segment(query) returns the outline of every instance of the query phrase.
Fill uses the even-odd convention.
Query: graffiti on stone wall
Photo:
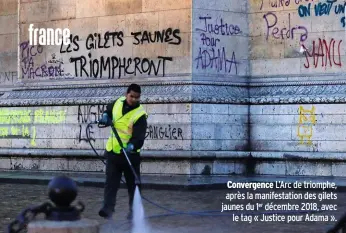
[[[88,142],[88,138],[93,142],[96,140],[94,136],[95,128],[91,124],[88,131],[88,135],[87,136],[86,128],[88,123],[94,122],[101,118],[102,114],[106,109],[106,105],[79,105],[78,108],[77,120],[79,129],[79,137],[78,135],[79,142],[85,141]],[[183,140],[183,130],[182,128],[171,125],[152,124],[148,123],[145,138],[152,140]],[[109,135],[105,135],[106,139]],[[97,131],[97,125],[96,128]]]
[[[121,54],[112,56],[100,56],[96,58],[92,57],[91,50],[104,49],[111,49],[117,47],[121,47],[125,44],[123,31],[108,32],[108,31],[103,34],[97,33],[90,33],[85,42],[85,47],[88,53],[77,57],[71,56],[69,60],[70,63],[74,64],[74,73],[75,77],[81,77],[83,76],[97,78],[119,79],[128,75],[137,76],[141,74],[160,76],[165,76],[167,63],[174,60],[172,57],[158,55],[155,59],[136,57],[122,57]],[[161,43],[165,43],[173,45],[180,45],[182,40],[180,36],[180,30],[169,28],[164,30],[152,32],[148,31],[130,32],[133,39],[132,45],[136,46],[140,46],[144,44]],[[71,44],[67,46],[61,45],[60,53],[71,53],[79,51],[81,45],[79,44],[80,40],[79,35],[71,35]]]
[[[161,126],[163,125],[148,125],[146,134],[145,138],[148,139],[155,140],[183,140],[183,132],[182,128],[169,125],[165,126],[167,125]]]
[[[51,67],[56,66],[58,66],[60,69],[60,76],[51,76],[50,79],[52,79],[54,77],[68,79],[73,79],[74,77],[69,72],[65,72],[64,67],[64,62],[62,58],[57,58],[56,54],[54,53],[52,53],[48,61],[47,60],[47,65]]]
[[[94,126],[90,124],[88,131],[88,135],[86,131],[87,124],[97,121],[105,110],[106,109],[106,105],[79,105],[78,107],[77,120],[79,129],[78,138],[79,142],[85,141],[88,142],[90,138],[90,141],[95,141],[94,134]]]
[[[319,38],[318,40],[314,40],[312,43],[312,49],[307,49],[304,44],[302,44],[303,50],[304,48],[304,53],[306,58],[306,62],[304,63],[304,67],[306,68],[310,68],[310,63],[312,63],[311,67],[317,68],[318,67],[324,67],[324,68],[336,66],[341,67],[341,65],[342,67],[340,46],[342,42],[342,40],[337,41],[333,38],[328,40]]]
[[[220,40],[222,38],[226,38],[234,35],[238,35],[242,33],[241,29],[238,25],[226,22],[223,18],[218,17],[214,18],[210,16],[199,16],[199,27],[195,28],[195,31],[199,33],[200,37],[200,45],[198,48],[197,57],[194,58],[196,65],[196,69],[207,70],[214,70],[218,72],[221,72],[234,74],[238,74],[238,62],[234,51],[229,51]]]
[[[292,22],[292,17],[291,13],[280,12],[280,16],[284,16],[284,18],[279,18],[277,12],[272,11],[268,11],[263,14],[263,19],[265,26],[265,36],[267,41],[269,38],[279,40],[286,40],[288,39],[295,40],[299,38],[300,42],[306,41],[308,37],[308,31],[305,26],[300,24],[296,24]],[[261,0],[260,11],[264,8],[278,8],[287,7],[294,4],[298,6],[303,0]]]
[[[293,40],[298,41],[301,46],[299,50],[305,57],[302,61],[302,65],[305,69],[318,68],[338,68],[342,67],[341,51],[342,39],[338,39],[331,37],[318,38],[314,40],[308,41],[309,33],[307,27],[303,25],[304,19],[310,17],[322,17],[332,15],[332,14],[344,16],[346,3],[345,2],[337,3],[337,0],[325,0],[321,1],[307,0],[262,0],[261,2],[260,11],[264,8],[280,8],[284,9],[289,6],[289,9],[296,8],[297,14],[292,14],[289,10],[286,14],[285,10],[279,12],[273,11],[264,12],[263,17],[265,28],[265,37],[268,42],[269,39],[288,40]],[[292,19],[293,15],[296,15],[303,19],[295,20]],[[345,23],[345,17],[341,17],[341,22],[343,22],[343,28]],[[311,23],[311,21],[307,21],[307,25]],[[298,48],[295,50],[290,52],[296,52]]]
[[[44,51],[44,47],[40,45],[29,45],[29,41],[25,41],[20,44],[20,60],[21,74],[20,79],[34,79],[47,77],[51,79],[65,77],[69,77],[70,75],[64,73],[63,65],[63,61],[55,62],[52,61],[59,61],[55,59],[55,54],[53,54],[51,59],[48,58],[48,62],[43,62],[43,64],[37,61],[41,55],[42,56],[45,57]]]
[[[175,29],[170,28],[160,31],[156,31],[152,33],[153,32],[147,31],[131,32],[131,34],[134,38],[134,40],[133,44],[136,45],[150,43],[166,43],[176,45],[180,45],[182,40],[179,34],[180,34],[180,29]]]
[[[30,110],[18,110],[0,109],[0,135],[0,139],[9,138],[20,138],[29,139],[32,146],[36,146],[36,128],[35,124],[59,124],[64,122],[66,117],[65,111],[61,110],[46,110],[42,109]],[[2,127],[1,125],[6,125]]]
[[[110,128],[104,131],[101,138],[94,136],[99,134],[100,129],[96,125],[92,124],[87,133],[86,128],[89,123],[94,122],[100,118],[106,109],[106,105],[81,105],[74,107],[74,112],[68,112],[73,118],[67,118],[67,107],[60,110],[45,108],[20,108],[16,109],[14,108],[8,109],[4,108],[0,108],[0,140],[10,139],[21,139],[30,140],[24,144],[30,143],[32,147],[37,147],[37,139],[42,140],[46,138],[51,138],[53,134],[57,133],[59,134],[62,132],[56,132],[45,129],[51,125],[61,125],[67,123],[72,123],[69,134],[74,133],[74,140],[69,140],[71,146],[65,145],[69,148],[91,141],[95,144],[98,140],[102,140],[109,137],[110,133]],[[152,123],[148,123],[148,125],[145,136],[146,140],[184,140],[184,131],[183,127],[168,124]],[[60,130],[65,130],[61,128]]]
[[[300,18],[309,17],[317,17],[335,15],[339,15],[340,17],[338,20],[341,26],[345,28],[345,12],[346,2],[342,1],[341,0],[338,4],[338,0],[324,0],[320,1],[312,0],[261,0],[260,10],[262,10],[264,7],[269,8],[295,7],[296,7],[296,11]]]
[[[264,7],[269,8],[273,8],[273,9],[285,7],[292,7],[296,6],[298,10],[298,13],[301,12],[299,15],[302,14],[307,11],[304,7],[299,7],[302,6],[306,6],[309,10],[310,13],[312,4],[316,4],[316,8],[314,5],[314,10],[316,15],[321,15],[325,14],[331,10],[333,4],[339,0],[326,0],[322,1],[314,0],[261,0],[260,10],[262,10]],[[344,4],[343,2],[342,4],[334,5],[335,9],[335,12],[342,10],[341,8],[345,5]]]
[[[281,25],[276,14],[276,13],[272,12],[268,12],[263,15],[263,16],[266,26],[266,40],[270,39],[269,38],[281,40],[291,39],[294,40],[297,38],[302,42],[306,40],[308,37],[308,31],[306,27],[302,25],[292,25],[291,20],[291,15],[292,14],[288,13],[283,26],[279,26]],[[281,18],[280,22],[283,20]]]
[[[311,146],[312,145],[312,141],[311,139],[313,135],[313,127],[316,123],[315,108],[313,105],[311,109],[306,109],[302,106],[300,106],[298,111],[299,113],[299,120],[298,124],[297,135],[299,139],[299,144]]]
[[[291,6],[296,5],[298,6],[300,4],[305,1],[305,2],[310,1],[314,1],[312,0],[261,0],[261,4],[260,9],[261,11],[264,7],[271,8],[279,8]]]
[[[9,83],[11,84],[15,82],[16,81],[17,81],[18,76],[17,71],[9,71],[5,72],[0,72],[0,84]]]
[[[298,13],[300,17],[309,17],[313,16],[317,17],[335,15],[339,15],[339,22],[340,24],[344,29],[345,25],[345,10],[346,2],[338,3],[337,4],[337,0],[324,0],[326,1],[321,1],[313,3],[303,4],[299,5],[298,9]]]

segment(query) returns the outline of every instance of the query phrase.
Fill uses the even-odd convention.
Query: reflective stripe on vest
[[[123,144],[124,148],[126,148],[128,142],[132,136],[133,126],[142,115],[147,115],[142,105],[130,111],[124,115],[122,115],[123,104],[126,99],[125,97],[120,97],[116,102],[113,107],[112,111],[113,119],[113,123]],[[111,129],[111,134],[107,141],[106,148],[107,151],[112,151],[117,154],[119,154],[121,150],[120,144],[118,142],[114,134]],[[136,152],[140,152],[139,148]]]

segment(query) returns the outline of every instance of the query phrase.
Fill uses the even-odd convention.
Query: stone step
[[[307,176],[285,176],[263,175],[246,176],[238,175],[216,176],[194,175],[176,175],[154,174],[144,174],[142,177],[142,185],[143,189],[178,190],[198,190],[227,189],[227,181],[238,182],[266,182],[273,183],[280,181],[291,184],[292,188],[294,182],[304,182],[321,183],[334,182],[337,187],[337,191],[343,192],[346,191],[346,177]],[[0,170],[0,183],[38,184],[47,185],[52,178],[62,175],[68,176],[74,180],[80,186],[99,187],[104,188],[105,174],[100,172],[59,172],[37,171],[30,171]],[[126,184],[122,183],[120,188],[126,188]],[[305,188],[300,188],[301,190]]]

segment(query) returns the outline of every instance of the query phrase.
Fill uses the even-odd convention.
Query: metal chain
[[[38,214],[43,213],[47,216],[53,207],[52,203],[47,202],[37,206],[28,208],[21,212],[14,221],[11,222],[8,226],[7,233],[18,233],[26,229],[28,224],[35,218]]]

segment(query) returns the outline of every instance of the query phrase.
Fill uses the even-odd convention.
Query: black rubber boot
[[[104,206],[104,208],[103,206],[99,212],[99,215],[104,218],[108,219],[112,218],[113,212],[111,209],[107,208]]]

